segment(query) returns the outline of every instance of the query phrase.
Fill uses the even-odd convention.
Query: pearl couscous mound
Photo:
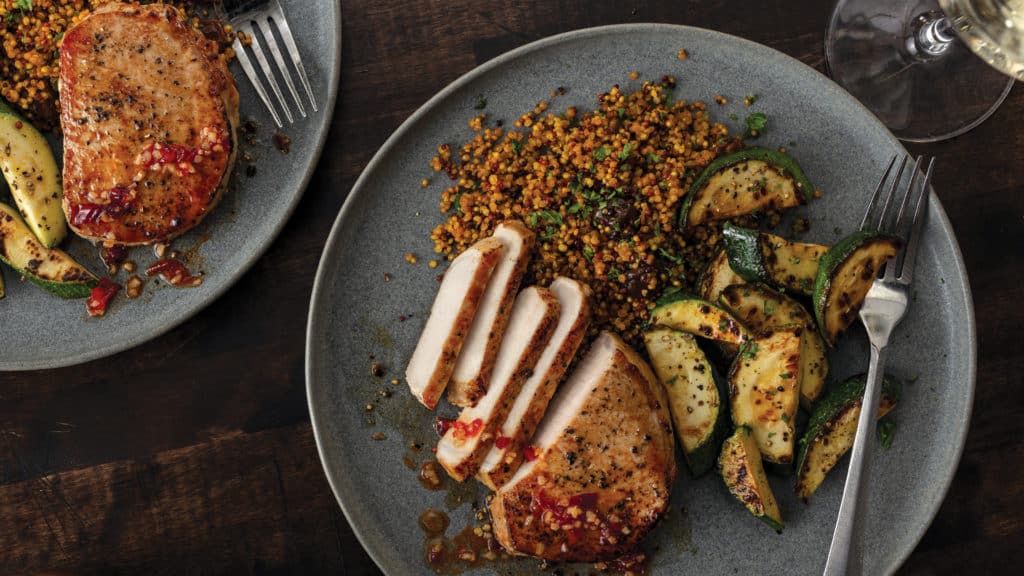
[[[57,126],[57,85],[59,74],[59,43],[66,30],[86,16],[90,11],[115,0],[0,0],[0,37],[2,41],[0,57],[0,96],[21,110],[38,128],[47,129]],[[225,55],[230,58],[231,31],[229,26],[222,26],[203,19],[210,14],[196,14],[192,23],[212,40],[216,41]],[[190,11],[194,9],[192,0],[178,1],[167,0],[168,3],[180,6]]]
[[[498,222],[518,218],[537,233],[538,245],[526,281],[546,285],[560,274],[588,283],[596,294],[595,329],[613,329],[636,344],[657,298],[668,288],[689,289],[718,244],[720,228],[715,224],[681,230],[678,226],[678,210],[693,181],[713,159],[744,146],[741,138],[729,136],[726,126],[711,122],[704,103],[673,101],[674,78],[664,77],[660,83],[645,82],[637,91],[625,95],[618,86],[598,96],[599,108],[591,113],[570,108],[560,115],[547,112],[548,103],[542,102],[515,122],[516,130],[504,131],[500,125],[486,129],[480,115],[469,122],[477,135],[458,149],[443,144],[430,164],[456,181],[442,193],[440,208],[449,217],[431,233],[436,251],[452,258],[481,238],[489,236]],[[735,219],[737,224],[757,226],[754,216]],[[778,214],[767,214],[767,223],[777,224]]]

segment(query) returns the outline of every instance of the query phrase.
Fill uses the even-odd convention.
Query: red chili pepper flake
[[[434,422],[434,429],[438,436],[444,436],[455,420],[453,419],[440,416],[436,416]]]
[[[99,281],[98,285],[93,288],[90,296],[87,302],[87,309],[90,316],[96,317],[100,317],[104,316],[110,303],[121,287],[109,279],[104,278]]]
[[[500,435],[498,435],[495,441],[495,445],[499,450],[503,450],[511,444],[512,440],[511,438]]]
[[[533,461],[537,459],[540,454],[540,450],[536,447],[532,445],[527,445],[523,450],[524,457],[528,461]]]
[[[399,321],[402,322],[404,322],[406,320],[406,316],[402,315],[399,316]]]
[[[461,420],[454,422],[452,426],[454,429],[453,435],[456,440],[464,441],[465,440],[479,435],[483,427],[483,423],[482,419],[478,418],[468,423]]]
[[[202,282],[202,277],[193,275],[184,264],[179,261],[171,258],[158,261],[146,269],[146,275],[151,277],[159,274],[161,278],[170,284],[176,287],[192,287],[199,286]]]
[[[104,204],[86,202],[73,204],[70,216],[72,225],[79,226],[96,223],[104,215],[108,215],[113,218],[121,217],[135,207],[135,200],[130,189],[119,184],[102,195],[107,197],[108,202]]]
[[[116,244],[102,249],[101,256],[103,262],[109,267],[117,267],[126,261],[128,254],[128,248],[120,244]]]

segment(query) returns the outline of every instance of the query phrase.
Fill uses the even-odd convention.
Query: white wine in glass
[[[1024,0],[939,0],[939,5],[955,30],[970,49],[988,63],[1008,75],[1017,79],[1024,79]]]
[[[909,141],[924,142],[941,140],[961,134],[977,126],[997,109],[1024,68],[1024,32],[1020,8],[1024,7],[1024,0],[939,0],[941,7],[933,0],[840,0],[835,8],[826,37],[826,60],[831,76],[880,118],[898,138]]]

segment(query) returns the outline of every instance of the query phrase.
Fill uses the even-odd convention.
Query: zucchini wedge
[[[894,236],[874,231],[859,231],[843,239],[821,258],[818,269],[813,294],[814,311],[820,331],[829,345],[834,347],[840,334],[854,322],[863,303],[865,296],[885,262],[896,255],[900,246],[900,240]]]
[[[765,522],[775,530],[781,532],[784,526],[779,507],[771,489],[762,464],[758,446],[750,430],[745,427],[740,427],[724,442],[719,459],[719,469],[721,476],[730,492],[756,517]]]
[[[741,227],[726,222],[722,230],[722,240],[728,256],[730,267],[741,277],[750,282],[763,282],[808,295],[812,294],[821,257],[830,251],[827,246],[789,241],[779,236]]]
[[[731,268],[728,255],[725,249],[720,249],[712,259],[707,264],[699,277],[696,290],[699,297],[710,302],[718,301],[721,292],[729,285],[744,284],[744,279]]]
[[[652,312],[650,325],[661,325],[715,341],[737,344],[747,341],[750,336],[747,328],[737,321],[731,313],[715,304],[702,299],[678,293],[669,298],[663,298]]]
[[[820,485],[827,474],[853,446],[866,384],[865,375],[861,374],[850,378],[834,389],[822,400],[809,419],[806,431],[800,441],[797,461],[796,494],[806,502]],[[895,408],[900,396],[900,381],[884,374],[879,404],[879,419]]]
[[[56,248],[46,248],[37,240],[16,209],[6,204],[0,203],[0,260],[15,269],[18,273],[45,290],[62,298],[85,298],[90,296],[91,290],[99,281],[95,276],[66,253]]]
[[[693,183],[680,211],[679,219],[680,227],[695,226],[709,222],[743,215],[766,209],[779,210],[805,204],[808,194],[813,192],[813,187],[797,163],[790,157],[775,150],[757,147],[749,147],[721,157],[710,163]]]
[[[16,113],[0,99],[0,169],[10,189],[11,195],[29,227],[43,246],[50,249],[60,243],[67,236],[67,224],[61,203],[63,195],[60,175],[54,155],[44,136],[26,120]]]
[[[659,325],[644,334],[645,345],[653,367],[666,392],[675,430],[683,449],[692,477],[696,478],[708,472],[713,466],[721,444],[728,431],[727,403],[723,402],[724,390],[720,390],[713,375],[710,363],[692,335]]]
[[[805,328],[801,325],[792,325],[761,332],[754,340],[742,346],[730,370],[729,379],[732,418],[735,426],[749,426],[764,460],[778,464],[790,463],[794,460],[795,424],[799,402],[801,341]]]
[[[801,341],[800,364],[800,401],[802,406],[809,411],[822,392],[829,367],[826,346],[821,336],[817,331],[813,317],[802,305],[795,300],[760,284],[745,284],[726,287],[721,293],[719,302],[733,312],[740,321],[755,333],[782,326],[800,324],[805,328]]]

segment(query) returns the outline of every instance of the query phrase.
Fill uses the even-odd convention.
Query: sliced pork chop
[[[603,332],[551,402],[534,438],[537,458],[522,465],[513,478],[496,493],[490,505],[495,535],[500,543],[512,553],[530,555],[554,561],[589,562],[612,559],[634,550],[666,509],[676,471],[672,430],[665,395],[649,366],[617,336]]]
[[[497,428],[495,441],[485,458],[477,475],[481,482],[496,490],[508,480],[523,461],[523,449],[532,437],[558,385],[562,380],[590,325],[591,317],[591,292],[589,287],[572,279],[559,277],[548,287],[556,296],[561,306],[558,324],[548,344],[534,368],[533,373],[525,383],[503,423]]]
[[[163,4],[140,5],[115,2],[102,6],[65,32],[60,47],[60,90],[61,124],[64,137],[63,205],[70,227],[83,238],[130,245],[166,241],[194,227],[213,209],[223,195],[235,160],[235,129],[238,122],[238,91],[224,59],[218,55],[215,44],[205,39],[176,8]]]
[[[445,273],[428,318],[406,370],[406,380],[414,396],[429,409],[434,409],[449,380],[458,355],[490,278],[501,256],[502,243],[494,238],[487,238],[476,243],[456,257]]]
[[[510,311],[535,245],[535,234],[520,222],[510,221],[498,224],[492,237],[499,239],[504,245],[503,256],[490,280],[480,306],[467,335],[463,348],[457,359],[447,399],[454,405],[465,407],[474,406],[487,390],[490,376]]]
[[[458,418],[439,441],[436,454],[438,462],[443,466],[452,478],[460,482],[475,473],[495,438],[494,431],[504,420],[516,399],[524,383],[532,372],[558,323],[560,306],[557,296],[547,288],[529,287],[522,291],[515,300],[493,369],[488,390],[475,406],[463,409]]]

